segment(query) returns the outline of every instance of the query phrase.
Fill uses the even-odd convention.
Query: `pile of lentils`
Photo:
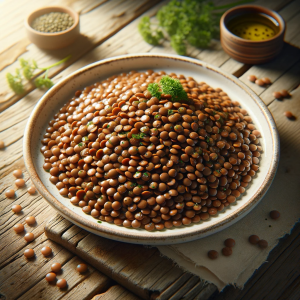
[[[51,33],[60,32],[66,30],[71,27],[74,23],[73,19],[69,14],[61,12],[50,12],[52,13],[45,14],[34,19],[31,25],[32,28],[38,31],[47,33]]]
[[[86,213],[99,220],[134,228],[144,228],[149,231],[196,223],[202,220],[206,220],[234,202],[244,191],[258,170],[259,158],[262,148],[259,144],[260,132],[256,130],[251,118],[238,102],[233,102],[220,88],[214,89],[203,82],[197,83],[193,78],[169,73],[170,77],[179,79],[189,98],[189,102],[172,102],[170,95],[163,94],[160,100],[153,96],[147,89],[149,83],[158,82],[165,73],[149,71],[143,72],[131,72],[114,76],[76,92],[73,98],[63,106],[50,122],[43,139],[41,151],[45,158],[44,169],[50,173],[50,181],[55,184],[61,195],[70,198],[71,203],[80,207]]]

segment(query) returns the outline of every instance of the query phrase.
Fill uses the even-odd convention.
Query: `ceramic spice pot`
[[[284,43],[285,23],[280,15],[273,11],[263,7],[255,5],[243,5],[232,8],[224,13],[220,21],[220,27],[221,43],[224,51],[237,61],[248,64],[261,64],[269,61],[275,58],[281,51]]]
[[[29,14],[25,20],[25,26],[27,35],[30,41],[38,46],[39,48],[53,50],[62,48],[67,46],[71,44],[78,38],[80,34],[79,27],[79,16],[77,12],[67,7],[61,6],[50,6],[37,9]],[[60,31],[51,33],[38,31],[32,28],[32,24],[35,19],[43,15],[51,13],[52,12],[59,12],[66,13],[70,15],[74,21],[73,25],[64,31]]]

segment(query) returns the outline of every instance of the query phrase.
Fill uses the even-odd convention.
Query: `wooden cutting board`
[[[189,299],[206,300],[216,291],[216,287],[212,284],[205,283],[198,277],[185,272],[174,264],[171,260],[161,256],[157,248],[147,248],[141,245],[130,244],[114,241],[97,236],[86,231],[73,224],[59,215],[55,215],[47,224],[45,228],[45,232],[48,238],[58,243],[86,261],[101,272],[117,282],[124,287],[143,299]]]

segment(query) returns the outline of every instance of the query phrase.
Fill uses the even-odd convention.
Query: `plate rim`
[[[234,76],[208,63],[192,58],[176,55],[172,55],[156,53],[133,54],[121,55],[101,60],[87,65],[75,71],[63,78],[42,96],[35,106],[28,119],[25,129],[23,143],[23,152],[25,165],[32,180],[39,192],[47,201],[52,206],[61,214],[73,223],[91,232],[104,237],[120,241],[141,244],[145,244],[158,245],[180,243],[202,238],[229,227],[249,213],[259,202],[263,197],[271,185],[276,173],[279,163],[280,149],[279,136],[273,116],[263,101],[244,83]],[[247,202],[230,214],[223,220],[214,224],[208,228],[199,228],[194,230],[190,233],[183,233],[177,232],[170,235],[171,231],[166,230],[164,236],[155,236],[155,233],[146,231],[148,235],[141,235],[141,230],[128,230],[128,233],[118,231],[118,227],[114,228],[101,226],[95,219],[88,220],[79,215],[57,200],[48,190],[44,185],[35,168],[31,153],[31,143],[32,127],[37,119],[40,111],[47,101],[47,98],[50,98],[70,80],[98,66],[129,59],[144,58],[161,58],[180,61],[208,69],[225,77],[245,91],[256,103],[262,112],[268,124],[271,135],[273,147],[272,150],[272,160],[266,176],[257,190]]]

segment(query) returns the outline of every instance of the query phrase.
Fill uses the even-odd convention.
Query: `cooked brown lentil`
[[[235,240],[231,238],[229,238],[225,240],[224,243],[225,246],[231,248],[235,246]]]
[[[24,225],[20,223],[19,223],[15,225],[14,224],[13,228],[16,233],[20,233],[24,231]]]
[[[268,246],[268,242],[267,241],[262,239],[263,240],[259,240],[258,243],[257,243],[260,248],[267,248]]]
[[[230,256],[232,253],[232,248],[230,247],[226,247],[222,248],[222,254],[225,256]]]
[[[287,112],[284,112],[284,114],[287,118],[291,120],[295,120],[296,118],[293,114],[293,113],[289,111],[285,111]]]
[[[20,188],[21,186],[22,188],[25,184],[25,180],[21,178],[15,180],[15,185]]]
[[[215,250],[209,250],[207,254],[209,258],[213,260],[218,258],[218,254],[219,255],[217,251]]]
[[[12,207],[12,211],[17,214],[20,213],[22,209],[21,205],[13,205]]]
[[[52,249],[48,246],[44,246],[41,250],[41,252],[43,255],[44,256],[48,256],[52,254]]]
[[[36,190],[35,186],[30,186],[27,191],[29,191],[27,192],[31,195],[35,194]]]
[[[45,278],[47,280],[45,281],[51,282],[55,280],[56,278],[56,274],[52,272],[51,272],[47,274]]]
[[[60,272],[61,268],[62,267],[60,263],[53,263],[51,266],[51,270],[56,273]]]
[[[25,221],[28,225],[32,225],[36,223],[36,220],[34,216],[28,216],[30,217],[26,217]]]
[[[249,237],[249,241],[251,244],[256,245],[259,241],[260,240],[258,236],[256,235],[252,235],[250,236]]]
[[[280,216],[280,212],[276,210],[272,210],[269,214],[271,218],[275,220],[279,218]]]
[[[33,233],[26,233],[24,237],[24,238],[26,242],[30,242],[34,240],[34,238],[35,238]]]
[[[27,258],[32,258],[35,254],[34,250],[32,249],[26,249],[24,252],[24,256]]]
[[[86,264],[82,263],[82,264],[77,265],[76,270],[80,273],[85,273],[87,271],[88,267]]]
[[[67,285],[67,281],[64,279],[59,279],[56,284],[57,287],[61,288],[65,288]]]
[[[17,169],[13,171],[13,175],[17,178],[23,177],[22,176],[23,174],[21,169]]]
[[[15,196],[15,191],[12,189],[10,189],[5,192],[5,196],[8,198],[14,198]]]
[[[249,75],[248,78],[249,81],[254,82],[256,81],[257,77],[254,75]]]
[[[151,96],[147,89],[148,84],[159,81],[165,72],[154,72],[150,70],[143,73],[133,72],[113,76],[101,82],[77,91],[72,99],[62,107],[50,122],[43,139],[41,151],[45,158],[44,169],[50,173],[50,181],[55,184],[62,196],[70,198],[71,203],[80,207],[86,213],[100,220],[128,227],[160,230],[207,220],[210,215],[215,215],[234,202],[241,195],[258,170],[259,158],[262,149],[259,145],[260,132],[256,130],[246,110],[241,108],[239,103],[231,100],[221,89],[214,89],[203,83],[197,83],[193,78],[169,74],[174,78],[179,78],[189,97],[189,103],[170,102],[170,95],[162,95],[161,100]]]

